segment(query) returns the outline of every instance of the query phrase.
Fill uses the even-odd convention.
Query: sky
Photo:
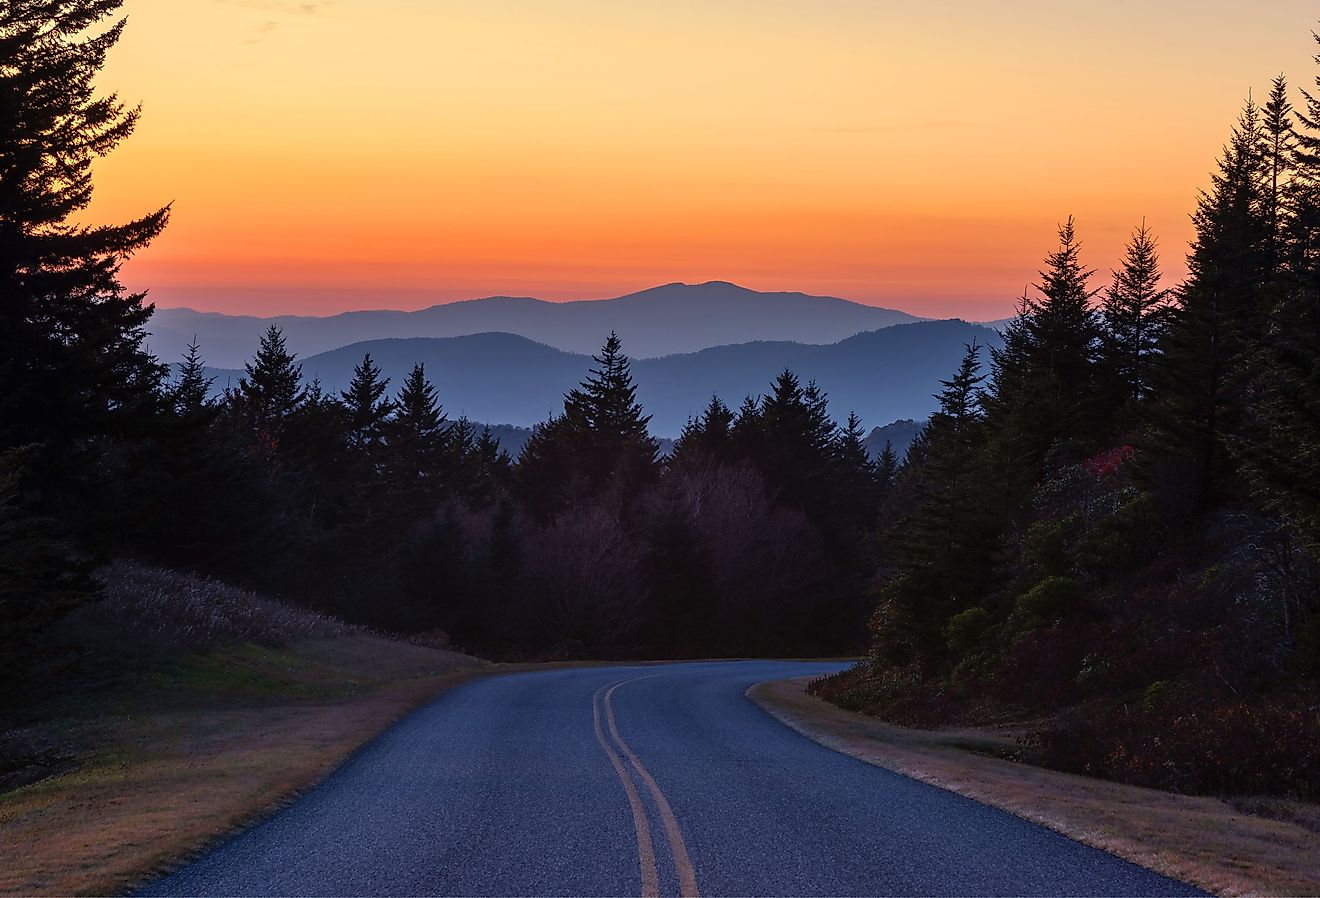
[[[411,308],[488,295],[530,295],[553,300],[606,298],[663,283],[729,280],[754,288],[826,294],[929,316],[989,320],[1007,316],[1056,240],[1057,222],[1075,215],[1087,262],[1106,278],[1132,228],[1144,219],[1160,239],[1169,284],[1182,277],[1192,208],[1249,90],[1263,97],[1272,76],[1284,71],[1296,88],[1316,83],[1311,32],[1320,9],[1305,0],[1103,0],[719,0],[125,0],[129,26],[98,83],[144,108],[138,131],[96,167],[97,196],[87,220],[115,222],[173,201],[173,221],[165,234],[125,267],[123,281],[163,305],[252,314],[329,314],[353,308]]]

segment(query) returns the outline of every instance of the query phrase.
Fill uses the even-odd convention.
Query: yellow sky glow
[[[1314,83],[1313,3],[1277,0],[1249,14],[1227,0],[1113,0],[1085,5],[1038,0],[895,2],[888,0],[534,0],[333,0],[126,0],[130,24],[100,83],[145,106],[140,130],[97,168],[98,192],[90,220],[115,221],[174,200],[174,221],[165,235],[124,270],[129,286],[150,288],[157,303],[261,314],[338,312],[349,307],[410,307],[498,293],[569,299],[606,297],[670,281],[732,280],[751,287],[825,293],[928,315],[986,319],[1006,316],[1052,245],[1055,222],[1075,214],[1092,267],[1116,265],[1127,233],[1144,218],[1160,236],[1170,281],[1181,278],[1190,211],[1247,90],[1262,94],[1280,70],[1298,87]],[[275,295],[267,288],[313,288]]]

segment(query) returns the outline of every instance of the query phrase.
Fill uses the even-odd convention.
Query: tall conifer
[[[140,109],[126,107],[114,94],[96,96],[94,82],[126,22],[105,22],[122,6],[122,0],[8,0],[0,10],[0,238],[0,448],[42,442],[51,450],[66,451],[86,438],[123,431],[132,416],[153,412],[157,387],[165,372],[144,347],[144,326],[152,311],[143,294],[125,292],[118,278],[122,263],[160,233],[169,219],[168,206],[123,225],[87,226],[77,220],[93,200],[92,165],[133,132]]]

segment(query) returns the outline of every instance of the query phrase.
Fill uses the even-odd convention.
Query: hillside
[[[448,649],[441,639],[400,641],[276,600],[207,579],[122,561],[100,571],[105,595],[66,618],[44,641],[53,674],[26,696],[21,707],[0,707],[7,725],[0,735],[0,894],[118,894],[161,867],[260,817],[330,773],[341,761],[407,712],[488,667],[477,659]]]
[[[272,323],[281,326],[291,350],[306,357],[358,342],[393,338],[462,336],[494,332],[514,334],[569,352],[592,354],[611,330],[617,331],[635,358],[654,357],[755,340],[790,340],[806,343],[829,344],[862,332],[920,319],[906,313],[830,297],[791,292],[762,293],[719,281],[696,285],[670,284],[612,299],[556,303],[523,297],[492,297],[432,306],[418,311],[357,311],[326,317],[292,316],[265,317],[224,315],[183,308],[159,308],[148,325],[151,351],[164,361],[176,361],[195,336],[209,365],[222,368],[236,367],[249,358],[260,334]]]
[[[925,418],[933,411],[939,382],[955,368],[967,342],[999,345],[997,332],[957,320],[911,323],[860,334],[827,346],[782,341],[737,344],[634,362],[639,401],[652,417],[651,433],[664,437],[676,437],[689,416],[698,413],[714,393],[736,407],[743,397],[763,393],[777,373],[788,367],[805,381],[814,379],[830,396],[832,411],[838,419],[855,410],[868,423]],[[341,391],[351,379],[354,367],[368,351],[394,385],[400,384],[413,364],[423,363],[449,416],[529,427],[561,409],[563,393],[577,385],[592,364],[589,355],[564,352],[514,335],[489,332],[465,337],[396,339],[364,341],[302,359],[304,378],[318,378],[326,391]],[[239,370],[213,370],[216,390],[238,383]]]

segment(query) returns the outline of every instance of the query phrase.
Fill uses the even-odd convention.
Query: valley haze
[[[161,359],[177,360],[195,335],[209,364],[220,368],[238,367],[251,356],[261,333],[272,323],[281,327],[289,350],[303,357],[362,341],[400,337],[449,337],[498,332],[515,334],[568,352],[587,354],[596,352],[610,330],[618,332],[630,357],[648,358],[749,341],[779,340],[818,344],[833,343],[861,332],[924,319],[901,311],[866,305],[838,298],[793,292],[758,292],[728,282],[714,281],[696,285],[672,283],[611,299],[553,302],[527,297],[498,296],[440,304],[415,311],[381,310],[353,311],[325,317],[282,315],[269,317],[239,316],[181,308],[158,308],[149,325],[151,350]]]
[[[763,393],[785,367],[826,390],[836,419],[855,411],[869,427],[903,419],[923,419],[934,410],[939,381],[956,365],[966,343],[999,346],[995,329],[958,320],[935,321],[836,298],[794,293],[762,293],[719,281],[696,285],[670,284],[615,299],[559,303],[524,298],[498,297],[439,305],[417,311],[361,311],[326,317],[280,316],[265,318],[160,308],[152,320],[151,350],[164,361],[177,361],[192,340],[197,339],[217,391],[236,386],[266,327],[279,325],[292,352],[298,353],[305,380],[317,379],[324,390],[335,393],[347,387],[355,366],[368,352],[396,388],[414,364],[423,363],[449,416],[530,428],[560,410],[564,393],[578,384],[592,364],[591,357],[611,330],[619,333],[633,362],[641,401],[656,435],[671,437],[716,394],[731,406]]]

